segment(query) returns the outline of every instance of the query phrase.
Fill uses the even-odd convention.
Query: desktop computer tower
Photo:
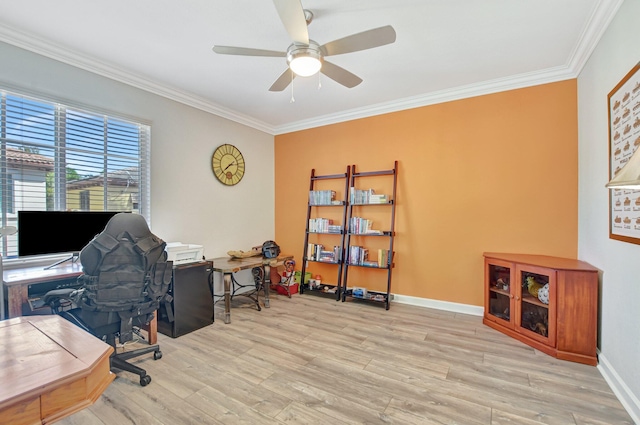
[[[178,337],[213,323],[214,305],[212,292],[213,264],[209,261],[201,261],[173,266],[172,281],[168,292],[173,298],[171,305],[174,321],[170,322],[170,315],[165,305],[161,305],[158,311],[158,331],[173,338]]]

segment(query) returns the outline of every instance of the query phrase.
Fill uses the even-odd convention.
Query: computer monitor
[[[18,253],[19,257],[28,256],[50,254],[71,253],[75,256],[98,234],[103,231],[108,221],[119,211],[97,212],[53,211],[18,211]]]

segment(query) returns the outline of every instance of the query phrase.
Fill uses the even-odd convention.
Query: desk
[[[55,315],[14,318],[0,322],[0,362],[3,366],[0,370],[0,423],[23,424],[48,423],[64,418],[94,403],[116,376],[110,372],[110,358],[113,348],[59,316]]]
[[[269,308],[269,291],[270,267],[282,265],[285,261],[293,258],[293,255],[281,255],[274,259],[268,259],[258,256],[243,258],[222,257],[206,260],[213,262],[213,271],[223,273],[224,291],[224,299],[225,309],[224,320],[225,324],[229,324],[231,320],[230,315],[231,289],[232,274],[242,270],[251,269],[255,267],[263,267],[264,282],[265,308]]]
[[[8,311],[8,317],[11,318],[22,316],[22,306],[28,302],[28,286],[34,284],[61,281],[78,278],[82,273],[82,267],[80,263],[76,262],[71,263],[67,262],[47,270],[43,266],[35,267],[28,267],[13,269],[3,270],[3,282],[7,289]],[[148,339],[150,344],[157,344],[157,319],[154,315],[154,318],[145,329],[148,334]]]

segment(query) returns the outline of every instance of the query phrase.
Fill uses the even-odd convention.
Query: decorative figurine
[[[538,293],[538,297],[539,301],[545,304],[549,304],[549,283],[546,283],[543,287],[539,289]]]
[[[503,279],[502,278],[498,278],[496,282],[496,286],[506,291],[510,290],[509,289],[509,283]]]
[[[533,276],[527,276],[526,279],[527,289],[530,294],[534,297],[538,298],[538,292],[542,287],[543,289],[543,285],[537,282]]]

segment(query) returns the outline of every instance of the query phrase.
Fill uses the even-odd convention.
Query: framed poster
[[[609,135],[609,181],[619,172],[629,160],[633,154],[640,146],[640,62],[628,73],[608,95]],[[610,193],[609,212],[609,235],[611,239],[615,239],[631,243],[640,244],[640,190],[626,189],[611,189]]]

